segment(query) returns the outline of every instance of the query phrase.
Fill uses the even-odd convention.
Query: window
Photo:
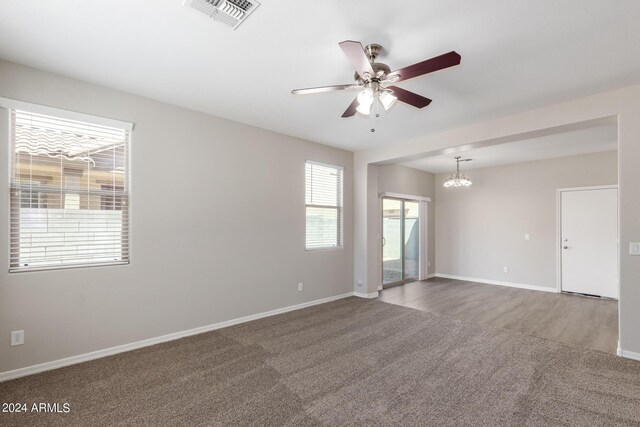
[[[35,180],[31,180],[29,183],[31,187],[30,191],[21,193],[21,208],[34,208],[45,207],[43,202],[45,198],[38,190],[40,183]]]
[[[106,185],[102,185],[102,190],[107,190],[107,194],[102,194],[101,204],[101,208],[107,210],[122,210],[125,205],[123,196],[120,196],[124,190],[124,187],[120,186]]]
[[[10,272],[67,267],[129,263],[129,215],[128,152],[130,129],[124,123],[122,128],[102,125],[109,120],[96,118],[96,122],[79,121],[17,109],[10,109],[10,138],[11,150],[10,163]]]
[[[312,250],[342,247],[343,243],[343,168],[310,161],[307,160],[305,177],[306,187],[306,250]]]

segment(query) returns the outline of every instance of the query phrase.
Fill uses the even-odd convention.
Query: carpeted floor
[[[0,414],[0,425],[252,425],[295,426],[318,425],[334,426],[415,425],[449,426],[453,425],[520,426],[563,425],[640,425],[640,363],[597,351],[575,347],[502,329],[494,329],[449,317],[375,301],[350,298],[32,376],[0,384],[0,402],[69,402],[71,410],[68,414]]]

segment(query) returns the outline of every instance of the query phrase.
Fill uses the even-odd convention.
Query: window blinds
[[[10,187],[10,271],[16,271],[120,263],[127,263],[129,259],[129,219],[128,148],[130,136],[129,130],[14,109],[10,113],[11,148]]]
[[[343,243],[343,168],[310,161],[307,161],[305,174],[306,192],[305,200],[306,206],[306,249],[311,250],[342,247]]]

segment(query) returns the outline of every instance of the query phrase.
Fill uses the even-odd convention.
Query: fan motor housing
[[[391,71],[389,66],[385,64],[381,63],[376,63],[375,60],[384,48],[378,44],[370,44],[363,48],[370,62],[375,75],[370,79],[373,81],[379,81],[384,79]],[[359,84],[363,84],[366,82],[355,72],[354,77],[355,81]]]
[[[391,71],[390,67],[388,65],[381,63],[370,63],[373,69],[375,74],[372,78],[372,80],[379,81],[384,79]],[[357,72],[353,75],[355,80],[360,85],[366,82],[361,78]]]

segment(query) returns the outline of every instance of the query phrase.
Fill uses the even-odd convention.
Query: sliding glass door
[[[420,224],[419,217],[419,202],[387,198],[382,198],[382,205],[382,280],[383,286],[390,286],[418,279],[419,273],[419,247]]]
[[[383,275],[382,280],[383,286],[394,283],[403,281],[403,261],[402,238],[403,234],[402,225],[402,208],[403,202],[399,200],[383,198],[383,210],[382,251]]]

